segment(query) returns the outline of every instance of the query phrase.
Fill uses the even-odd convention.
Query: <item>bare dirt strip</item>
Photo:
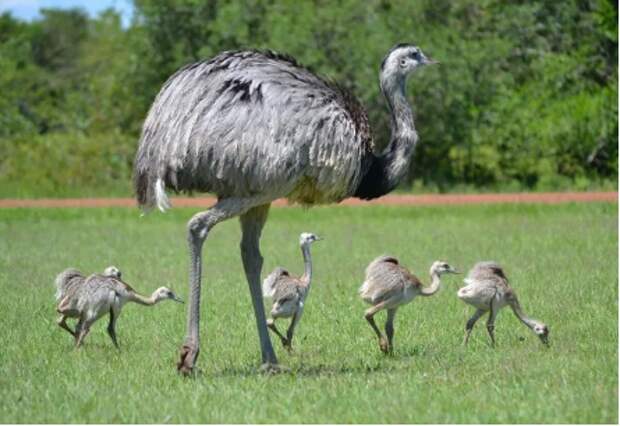
[[[392,194],[370,201],[364,201],[352,198],[342,201],[340,205],[352,206],[367,205],[408,205],[413,206],[438,205],[487,204],[510,203],[532,203],[553,204],[573,202],[618,202],[618,192],[559,192],[557,193],[515,193],[493,194],[440,194],[406,195]],[[0,208],[86,208],[109,207],[137,207],[136,199],[128,198],[69,198],[67,199],[0,199]],[[207,208],[215,203],[215,197],[204,196],[206,197],[171,197],[172,205],[178,207],[186,207]],[[274,206],[281,207],[290,205],[285,199],[279,199],[273,202]]]

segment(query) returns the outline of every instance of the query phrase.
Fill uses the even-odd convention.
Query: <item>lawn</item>
[[[240,228],[236,219],[217,225],[205,245],[199,373],[193,380],[177,376],[174,366],[185,329],[185,306],[167,301],[152,308],[127,304],[116,328],[121,350],[115,350],[105,331],[107,319],[97,322],[81,350],[73,350],[71,337],[55,325],[54,276],[69,265],[88,272],[101,271],[111,263],[119,267],[128,283],[145,294],[165,284],[187,298],[187,257],[185,225],[193,211],[180,209],[140,217],[135,209],[40,209],[0,210],[0,310],[4,324],[0,331],[0,423],[114,422],[163,423],[249,423],[618,423],[618,217],[617,204],[594,204],[431,207],[334,207],[273,209],[263,235],[264,275],[279,264],[301,273],[303,265],[297,242],[300,231],[312,231],[326,238],[312,247],[315,270],[313,287],[290,355],[273,339],[280,361],[292,372],[269,377],[258,373],[260,356],[249,294],[239,255]],[[446,276],[440,293],[403,307],[396,316],[395,355],[389,358],[380,353],[373,334],[361,315],[366,307],[356,294],[368,262],[384,252],[397,256],[427,283],[429,265],[438,258],[466,271],[478,260],[493,259],[503,264],[526,312],[549,325],[551,347],[547,348],[505,308],[496,321],[497,348],[490,348],[483,320],[476,326],[467,349],[461,346],[465,322],[473,312],[454,296],[463,276]]]

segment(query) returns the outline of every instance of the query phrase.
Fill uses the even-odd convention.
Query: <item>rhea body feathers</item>
[[[408,303],[417,296],[430,296],[436,293],[440,287],[440,275],[445,272],[457,272],[443,262],[438,261],[433,264],[430,270],[432,281],[430,286],[425,287],[420,280],[405,267],[399,263],[397,258],[387,255],[383,255],[373,260],[366,269],[366,278],[359,290],[360,297],[366,302],[373,305],[384,303],[384,308],[390,308]]]
[[[358,103],[344,91],[311,73],[286,56],[251,51],[222,53],[211,60],[190,65],[180,70],[169,79],[158,95],[145,122],[136,163],[136,186],[141,204],[157,203],[163,196],[156,187],[158,178],[167,187],[177,190],[192,190],[212,192],[223,198],[230,196],[244,196],[273,191],[274,198],[283,197],[304,203],[339,201],[352,192],[361,178],[358,166],[371,144],[366,113]]]

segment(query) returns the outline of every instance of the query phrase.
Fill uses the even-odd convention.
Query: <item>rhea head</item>
[[[445,273],[459,274],[460,272],[458,271],[447,263],[443,261],[438,260],[433,263],[430,269],[430,273],[431,275],[438,274],[436,275],[441,275]]]
[[[108,277],[112,277],[117,279],[121,279],[121,272],[117,267],[113,266],[108,266],[104,271],[103,275]]]
[[[299,240],[300,246],[308,246],[312,243],[316,241],[323,239],[312,233],[309,233],[305,232],[300,234],[300,236]]]
[[[183,303],[183,300],[181,299],[172,292],[169,288],[165,287],[161,287],[154,291],[154,298],[156,302],[157,302],[168,299],[181,303]]]
[[[549,331],[548,327],[544,324],[538,321],[533,320],[533,324],[534,322],[532,329],[534,332],[540,339],[543,344],[547,346],[549,345]]]
[[[391,77],[399,79],[398,77],[403,79],[413,71],[426,65],[437,64],[438,62],[429,58],[416,46],[409,44],[402,43],[393,47],[384,58],[381,64],[381,78],[382,82],[387,78]]]

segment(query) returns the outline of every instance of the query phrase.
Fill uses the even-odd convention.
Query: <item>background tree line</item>
[[[409,84],[421,139],[405,189],[412,185],[436,190],[505,190],[616,187],[618,168],[617,2],[613,0],[522,1],[492,0],[379,0],[299,1],[253,0],[244,1],[135,0],[131,25],[123,27],[119,14],[111,9],[92,19],[83,10],[42,9],[42,19],[25,23],[6,13],[0,16],[0,196],[85,195],[130,195],[131,167],[143,118],[161,85],[180,65],[212,56],[222,50],[242,48],[269,48],[289,53],[310,68],[343,84],[355,93],[367,107],[378,147],[387,143],[389,116],[378,86],[378,67],[386,51],[398,41],[413,42],[442,64],[415,74]]]

